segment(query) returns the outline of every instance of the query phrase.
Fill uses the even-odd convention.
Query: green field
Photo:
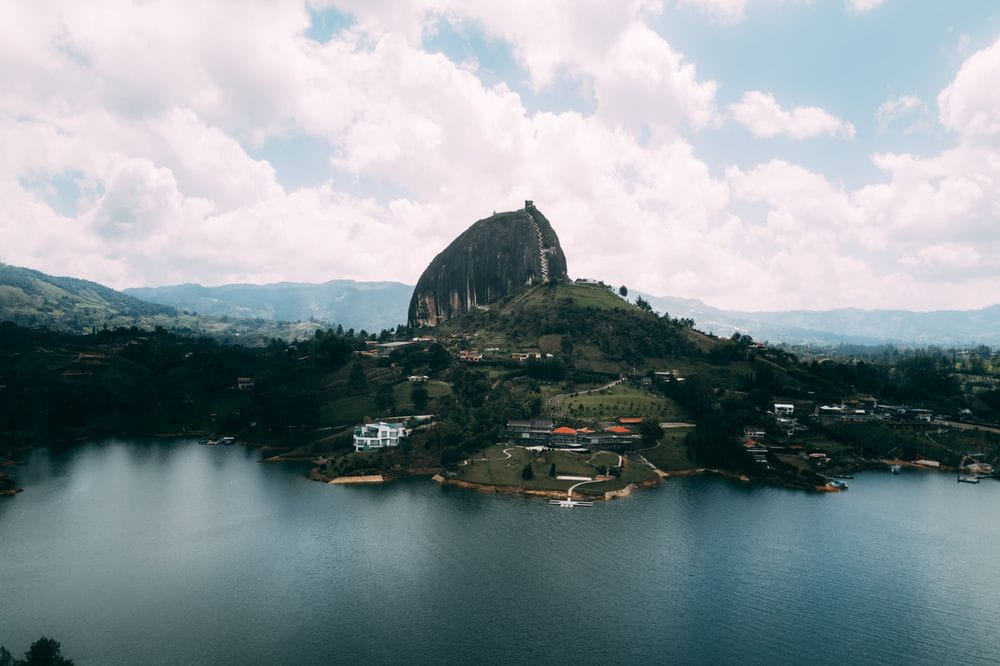
[[[697,467],[696,463],[688,456],[687,447],[684,440],[691,428],[671,428],[666,430],[664,436],[660,441],[659,446],[639,451],[645,458],[662,470],[669,471],[688,469]]]
[[[515,297],[504,307],[505,311],[516,308],[532,307],[547,308],[552,301],[559,299],[572,298],[575,305],[582,308],[591,308],[611,310],[636,310],[635,306],[621,298],[607,289],[598,285],[571,283],[558,283],[546,289],[536,289],[527,291],[520,295]]]
[[[607,452],[577,454],[565,451],[552,451],[536,452],[517,447],[507,447],[496,445],[476,454],[467,464],[456,467],[457,478],[464,481],[487,485],[516,486],[528,489],[565,491],[579,481],[561,480],[549,476],[550,467],[555,462],[557,475],[566,475],[596,477],[598,473],[597,466],[617,463],[618,455]],[[615,478],[605,482],[585,485],[573,492],[583,494],[601,494],[608,490],[620,489],[631,483],[638,483],[655,478],[655,473],[641,465],[630,465],[626,460],[626,468],[620,478]],[[522,471],[526,463],[532,464],[534,477],[529,480],[522,479]],[[504,458],[504,448],[510,453],[510,458]]]
[[[581,419],[608,420],[621,416],[649,417],[663,422],[684,420],[686,415],[675,402],[667,397],[629,386],[618,385],[614,387],[593,393],[570,395],[563,399],[559,410],[561,415],[570,416]]]

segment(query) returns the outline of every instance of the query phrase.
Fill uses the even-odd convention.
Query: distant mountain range
[[[82,332],[97,326],[156,326],[226,336],[268,335],[300,337],[323,325],[341,325],[346,329],[377,331],[405,322],[413,287],[399,282],[362,282],[338,279],[318,284],[288,282],[264,285],[236,284],[208,287],[195,284],[129,289],[120,292],[90,281],[67,277],[55,277],[30,269],[0,264],[0,319],[26,325]],[[668,312],[672,317],[693,319],[697,329],[726,337],[737,331],[764,342],[820,345],[856,344],[937,345],[1000,345],[1000,304],[977,310],[924,312],[847,309],[818,311],[752,312],[720,310],[695,299],[641,295],[659,312]]]
[[[193,284],[125,289],[126,294],[147,301],[205,315],[284,321],[314,321],[373,332],[395,327],[407,322],[407,310],[413,287],[395,282],[358,282],[350,280],[334,280],[318,284],[286,282],[262,285],[236,284],[209,287]]]
[[[889,344],[912,346],[941,345],[1000,345],[1000,304],[976,310],[944,310],[925,312],[898,310],[866,310],[850,308],[819,311],[808,310],[767,312],[722,311],[695,299],[643,295],[656,311],[669,313],[672,317],[691,318],[699,330],[729,337],[734,331],[750,335],[756,340],[777,343],[821,345],[856,344],[864,345]]]

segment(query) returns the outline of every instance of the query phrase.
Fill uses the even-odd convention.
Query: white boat
[[[892,464],[889,468],[892,474],[900,474],[901,472],[901,465],[897,464]]]

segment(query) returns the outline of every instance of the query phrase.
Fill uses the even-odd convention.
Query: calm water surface
[[[28,466],[14,469],[26,493],[0,503],[0,642],[18,654],[43,633],[57,638],[77,664],[320,663],[372,662],[591,663],[650,661],[677,663],[1000,663],[1000,481],[965,486],[940,473],[864,473],[839,495],[818,496],[771,488],[748,488],[714,478],[683,479],[590,509],[559,509],[537,499],[471,493],[416,479],[377,487],[337,487],[305,481],[300,468],[256,463],[257,454],[238,447],[204,447],[192,442],[105,441],[62,451],[35,451]]]

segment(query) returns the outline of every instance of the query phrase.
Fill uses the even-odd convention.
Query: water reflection
[[[23,646],[44,633],[57,636],[76,663],[405,662],[437,660],[500,663],[647,661],[785,663],[849,661],[1000,661],[996,645],[969,641],[968,636],[989,636],[999,620],[997,597],[1000,483],[966,486],[940,474],[860,474],[846,494],[823,496],[738,484],[710,477],[671,480],[659,488],[587,509],[559,510],[538,499],[467,492],[417,479],[381,486],[339,487],[305,481],[303,467],[258,463],[256,453],[237,447],[201,447],[191,440],[109,440],[65,450],[34,450],[28,467],[17,468],[27,492],[0,505],[0,624],[5,642]]]

